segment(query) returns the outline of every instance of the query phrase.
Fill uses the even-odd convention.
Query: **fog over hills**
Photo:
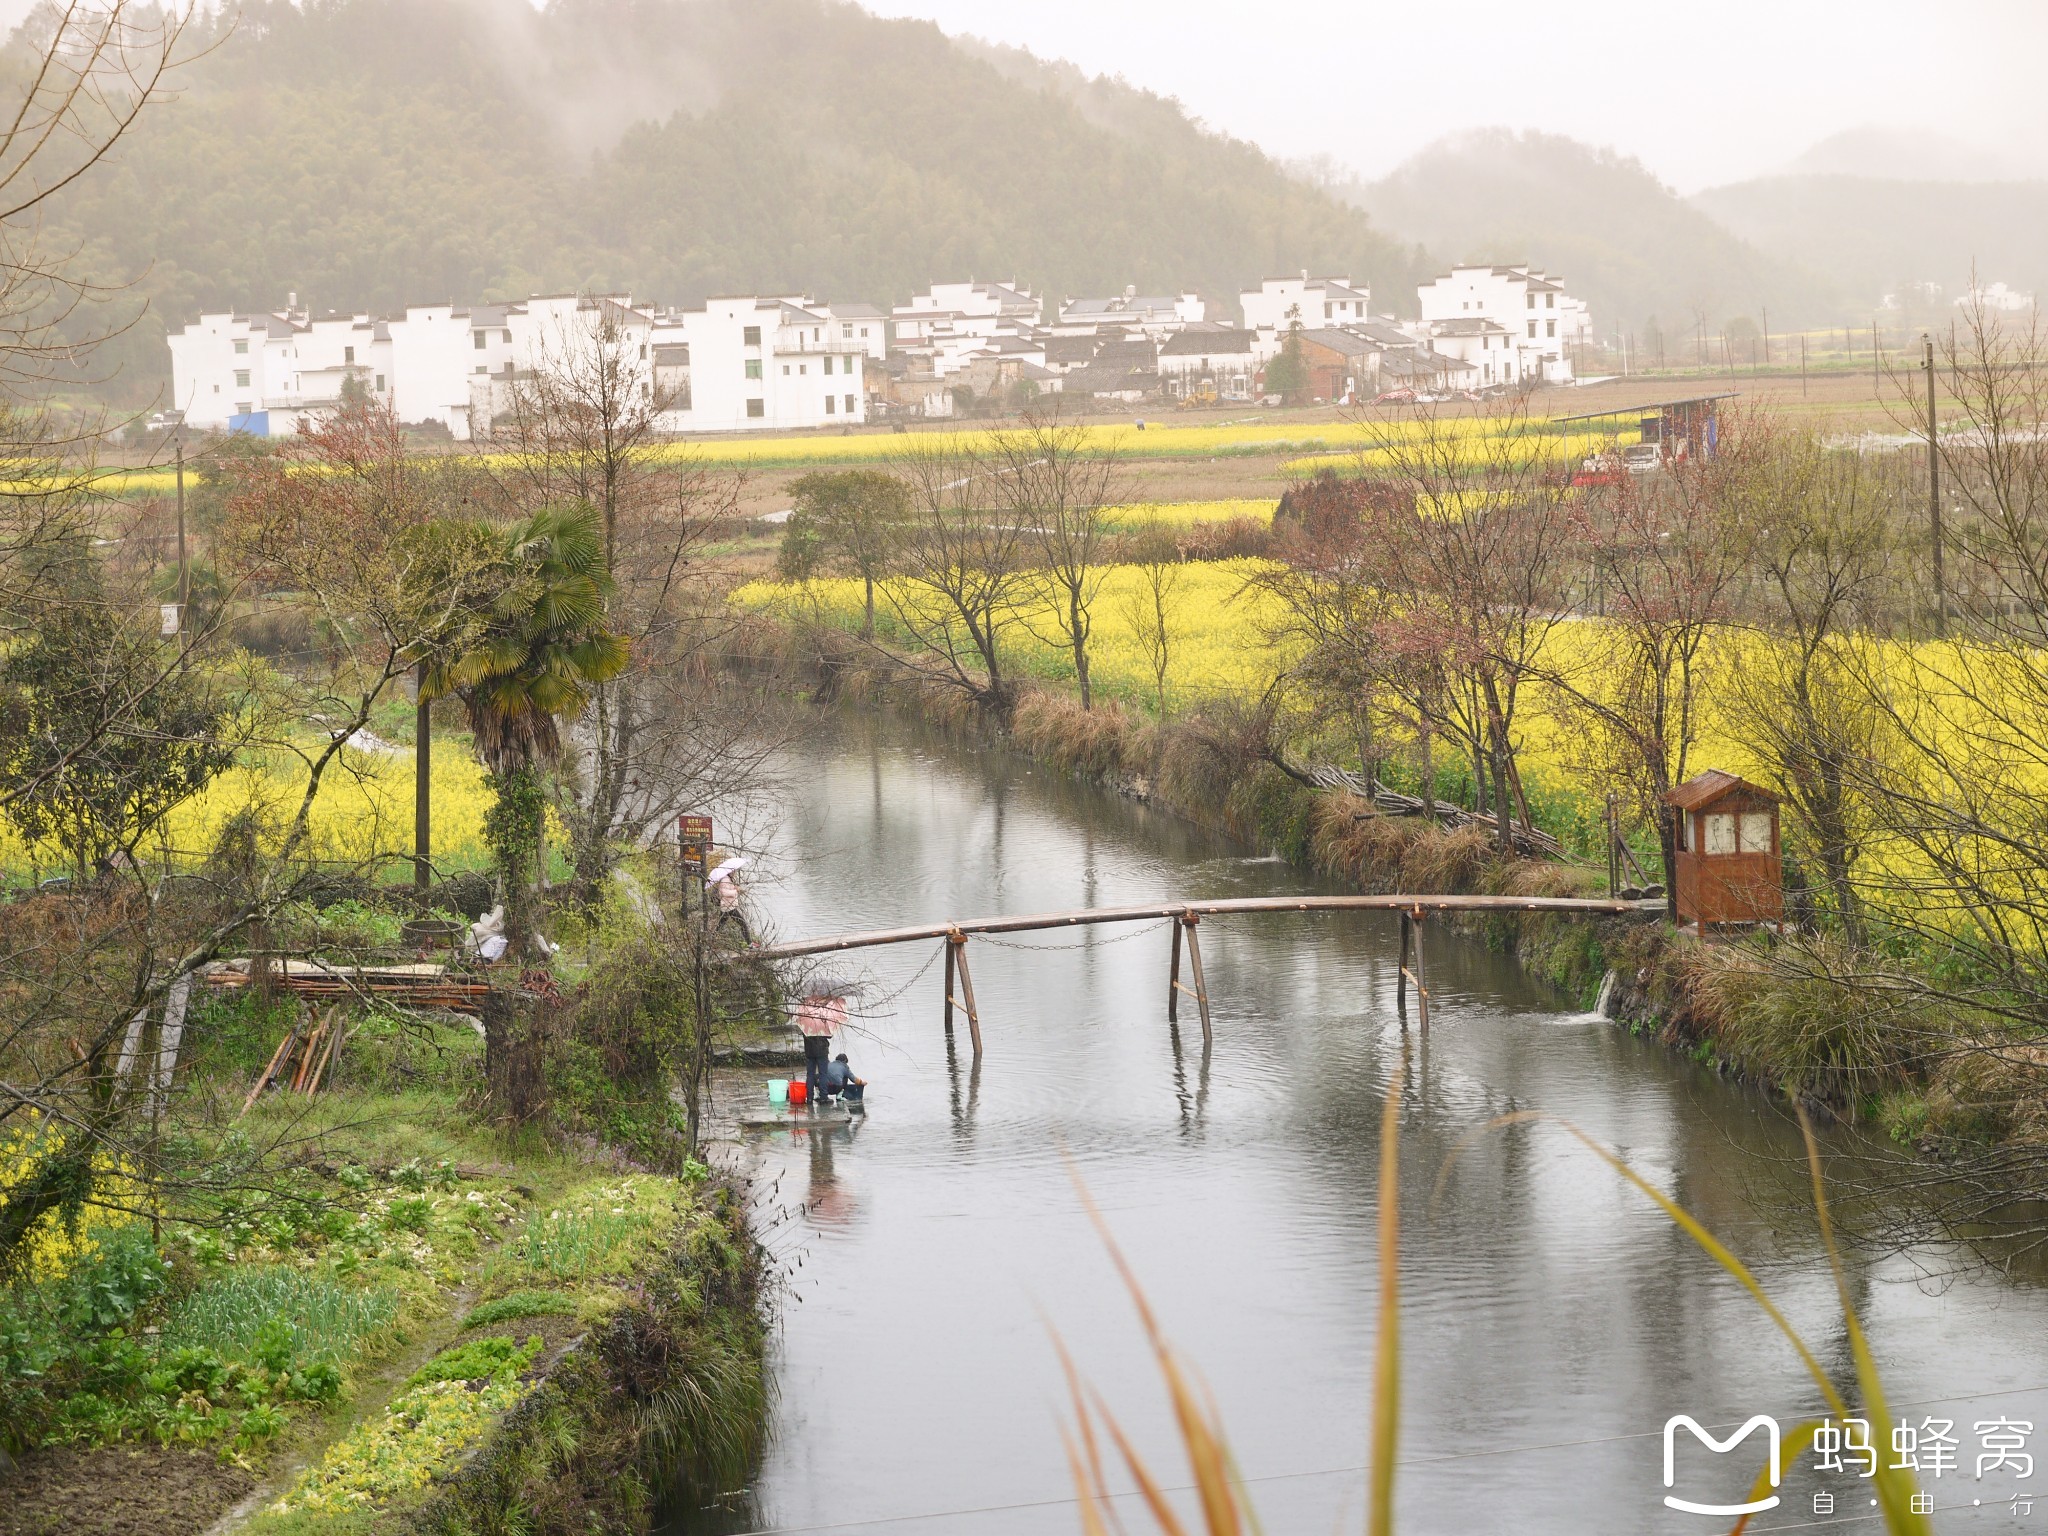
[[[1377,182],[1327,182],[1394,237],[1419,243],[1439,260],[1532,261],[1561,274],[1590,304],[1598,330],[1679,335],[1702,321],[1711,332],[1740,315],[1759,322],[1768,310],[1772,327],[1865,322],[1886,297],[1933,282],[1939,295],[1913,294],[1916,323],[1970,288],[1971,276],[2030,292],[2048,291],[2048,181],[1983,179],[2007,168],[2002,157],[1934,136],[1862,128],[1830,136],[1791,162],[1795,172],[1743,181],[1682,197],[1633,159],[1557,135],[1493,128],[1449,134]]]
[[[1973,268],[1981,284],[2000,282],[2031,293],[2048,292],[2048,181],[1970,182],[1883,179],[1848,175],[1791,175],[1758,179],[1703,191],[1691,200],[1695,207],[1763,252],[1828,273],[1841,294],[1845,318],[1866,318],[1884,295],[1906,292],[1915,284],[1934,282],[1945,302],[1969,291]]]
[[[1830,308],[1834,299],[1827,282],[1750,244],[1662,183],[1638,161],[1561,136],[1496,128],[1467,131],[1441,139],[1382,180],[1338,188],[1392,234],[1421,243],[1440,260],[1531,261],[1558,273],[1591,305],[1597,329],[1686,335],[1702,317],[1710,330],[1738,314],[1816,312]]]
[[[1167,99],[1031,59],[953,42],[928,22],[882,20],[834,0],[558,0],[541,13],[522,0],[250,0],[221,46],[183,73],[180,98],[149,117],[110,170],[66,200],[55,218],[105,278],[134,277],[150,313],[114,350],[127,369],[120,393],[146,395],[165,370],[162,330],[206,308],[280,306],[290,291],[317,308],[347,310],[602,286],[682,304],[719,291],[812,292],[828,299],[898,302],[937,278],[1013,279],[1058,294],[1189,285],[1224,300],[1249,278],[1306,267],[1350,274],[1409,304],[1419,263],[1354,208],[1288,175],[1256,147],[1204,130]]]
[[[2023,157],[2008,150],[1986,149],[1938,132],[1863,125],[1831,134],[1813,145],[1782,167],[1781,176],[1834,175],[1910,181],[1990,181],[2026,179],[2030,173]]]

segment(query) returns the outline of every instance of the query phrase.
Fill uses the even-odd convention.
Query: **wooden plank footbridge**
[[[1399,914],[1401,945],[1397,999],[1404,1021],[1408,985],[1416,986],[1419,1026],[1428,1030],[1430,998],[1423,947],[1423,926],[1429,914],[1479,912],[1547,912],[1573,916],[1662,915],[1666,905],[1660,900],[1396,894],[1263,897],[1171,902],[960,920],[778,943],[751,950],[750,958],[779,960],[938,939],[945,941],[944,1024],[950,1037],[956,1006],[966,1014],[976,1058],[982,1056],[982,1036],[967,957],[968,936],[999,934],[1171,919],[1173,924],[1167,1003],[1168,1022],[1177,1023],[1181,996],[1194,998],[1206,1042],[1211,1039],[1210,1011],[1198,934],[1201,918],[1231,914],[1384,911]],[[1191,984],[1181,981],[1181,959],[1185,947]]]

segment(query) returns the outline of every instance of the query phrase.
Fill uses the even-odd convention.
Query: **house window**
[[[475,349],[482,350],[487,346],[487,332],[478,329],[473,335],[473,344]]]
[[[847,414],[852,414],[855,410],[856,397],[852,394],[848,394],[844,396],[844,409]]]
[[[1534,339],[1537,335],[1537,322],[1533,320],[1528,322],[1528,337]]]
[[[251,375],[249,370],[235,370],[235,381],[236,387],[247,388],[250,384]]]
[[[1546,321],[1546,336],[1554,338],[1556,334],[1555,323],[1554,319]]]
[[[474,367],[473,372],[478,375],[484,375],[488,374],[488,364],[478,364]]]
[[[1332,315],[1333,307],[1331,304],[1326,302],[1324,306],[1324,315],[1326,319]]]
[[[1526,294],[1527,307],[1532,309],[1536,307],[1536,296],[1533,291]]]
[[[745,359],[744,366],[745,377],[749,379],[760,379],[762,375],[762,362],[759,358]]]
[[[798,363],[798,372],[800,376],[807,374],[807,364]]]
[[[346,365],[353,365],[355,362],[355,348],[351,346],[344,347],[344,361]]]
[[[747,400],[746,407],[746,413],[749,418],[762,418],[765,414],[765,407],[763,399],[756,398]]]
[[[386,387],[385,375],[380,373],[375,376],[375,389],[382,392]]]
[[[843,338],[851,338],[853,335],[853,327],[850,322],[842,324],[842,334]]]
[[[830,375],[833,371],[832,362],[832,357],[828,355],[823,359],[822,366],[822,370],[826,375]]]
[[[868,337],[869,331],[867,327],[864,326],[859,329],[859,336],[864,339]]]
[[[247,339],[237,339],[233,345],[233,350],[236,355],[247,355],[248,351],[248,343]]]
[[[828,395],[824,397],[824,410],[825,414],[834,414],[836,402],[834,396]]]
[[[1555,307],[1555,293],[1546,293],[1545,298],[1545,306],[1550,309]]]
[[[644,342],[639,349],[639,354],[640,360],[646,360],[648,355],[648,347]]]
[[[789,376],[791,372],[791,366],[785,362],[782,366],[782,374],[785,376]]]
[[[743,329],[743,346],[757,347],[761,345],[761,328],[757,326],[748,326]]]
[[[245,416],[252,413],[252,403],[247,401],[241,401],[236,403],[235,410],[236,414]]]

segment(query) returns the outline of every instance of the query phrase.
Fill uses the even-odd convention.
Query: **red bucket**
[[[789,1084],[788,1101],[793,1106],[803,1106],[807,1103],[808,1089],[807,1081],[792,1079]]]

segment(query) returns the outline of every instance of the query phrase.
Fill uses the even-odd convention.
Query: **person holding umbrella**
[[[839,982],[826,978],[816,978],[809,983],[796,1011],[796,1022],[803,1037],[806,1072],[806,1104],[813,1112],[821,1106],[832,1035],[844,1028],[847,1018],[847,988]]]
[[[740,894],[736,872],[746,866],[748,861],[744,856],[736,856],[724,860],[707,876],[707,884],[716,894],[720,912],[718,927],[722,930],[728,922],[737,923],[744,943],[750,946],[753,942],[751,932],[740,906]]]

